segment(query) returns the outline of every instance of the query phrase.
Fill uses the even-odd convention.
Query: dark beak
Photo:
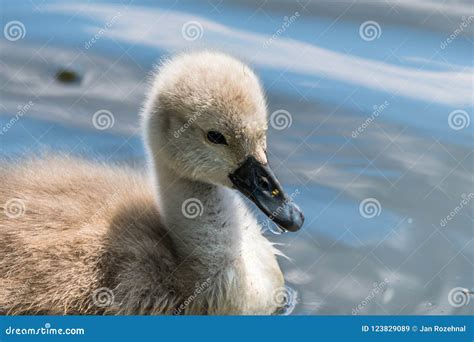
[[[285,193],[268,164],[262,164],[253,157],[248,157],[245,161],[236,171],[229,175],[234,187],[255,203],[268,217],[282,228],[294,232],[300,229],[304,221],[304,217],[301,211]]]

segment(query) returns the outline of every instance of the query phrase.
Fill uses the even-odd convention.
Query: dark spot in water
[[[62,83],[69,84],[75,84],[80,83],[81,79],[78,73],[73,70],[67,69],[59,69],[55,76],[56,80]]]

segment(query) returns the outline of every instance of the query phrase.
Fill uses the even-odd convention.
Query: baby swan
[[[303,223],[303,215],[285,194],[268,165],[266,154],[266,103],[257,77],[246,65],[228,55],[212,52],[196,52],[177,56],[160,67],[150,91],[142,114],[145,141],[150,161],[151,177],[129,168],[99,164],[82,160],[60,157],[29,161],[21,165],[2,166],[0,177],[0,313],[7,314],[273,314],[281,305],[277,297],[285,283],[276,258],[277,252],[269,241],[261,235],[261,228],[234,188],[250,199],[268,216],[283,228],[296,232]],[[20,213],[11,213],[11,203],[21,205]]]

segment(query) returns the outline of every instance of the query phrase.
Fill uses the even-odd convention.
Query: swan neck
[[[219,272],[221,268],[225,267],[233,263],[239,256],[241,248],[242,222],[244,203],[232,190],[221,186],[195,181],[180,176],[164,165],[160,165],[157,169],[158,201],[160,210],[179,257],[196,272],[203,276],[211,276]]]

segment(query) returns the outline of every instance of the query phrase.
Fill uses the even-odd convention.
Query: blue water
[[[293,1],[257,2],[240,0],[234,2],[152,1],[90,2],[80,1],[2,1],[1,28],[13,21],[22,22],[24,37],[12,41],[4,34],[0,40],[0,156],[5,159],[18,159],[25,155],[54,151],[113,162],[144,163],[144,154],[139,135],[137,115],[145,94],[147,77],[154,64],[175,53],[200,48],[211,48],[226,51],[248,62],[261,77],[269,102],[269,113],[282,109],[291,113],[292,125],[282,130],[269,129],[269,153],[271,162],[289,193],[299,190],[295,199],[306,214],[306,226],[297,234],[269,235],[270,239],[285,244],[281,248],[291,260],[281,260],[288,284],[299,292],[295,314],[471,314],[474,300],[467,294],[464,305],[452,304],[453,288],[473,289],[473,230],[474,206],[471,200],[445,225],[440,224],[473,190],[473,94],[472,90],[474,21],[468,18],[474,14],[469,2],[357,2]],[[113,113],[115,124],[106,130],[96,130],[92,123],[93,113],[104,109]],[[54,76],[63,67],[80,74],[81,82],[62,84]],[[183,26],[192,20],[203,28],[197,40],[184,39]],[[377,22],[378,37],[364,40],[359,28],[367,21]],[[372,218],[359,207],[366,199],[376,199],[376,213]],[[461,113],[463,128],[449,126],[449,114]],[[464,22],[466,27],[447,45],[442,44]],[[384,109],[374,116],[374,107],[385,104]],[[31,101],[32,105],[24,112],[18,111]]]

